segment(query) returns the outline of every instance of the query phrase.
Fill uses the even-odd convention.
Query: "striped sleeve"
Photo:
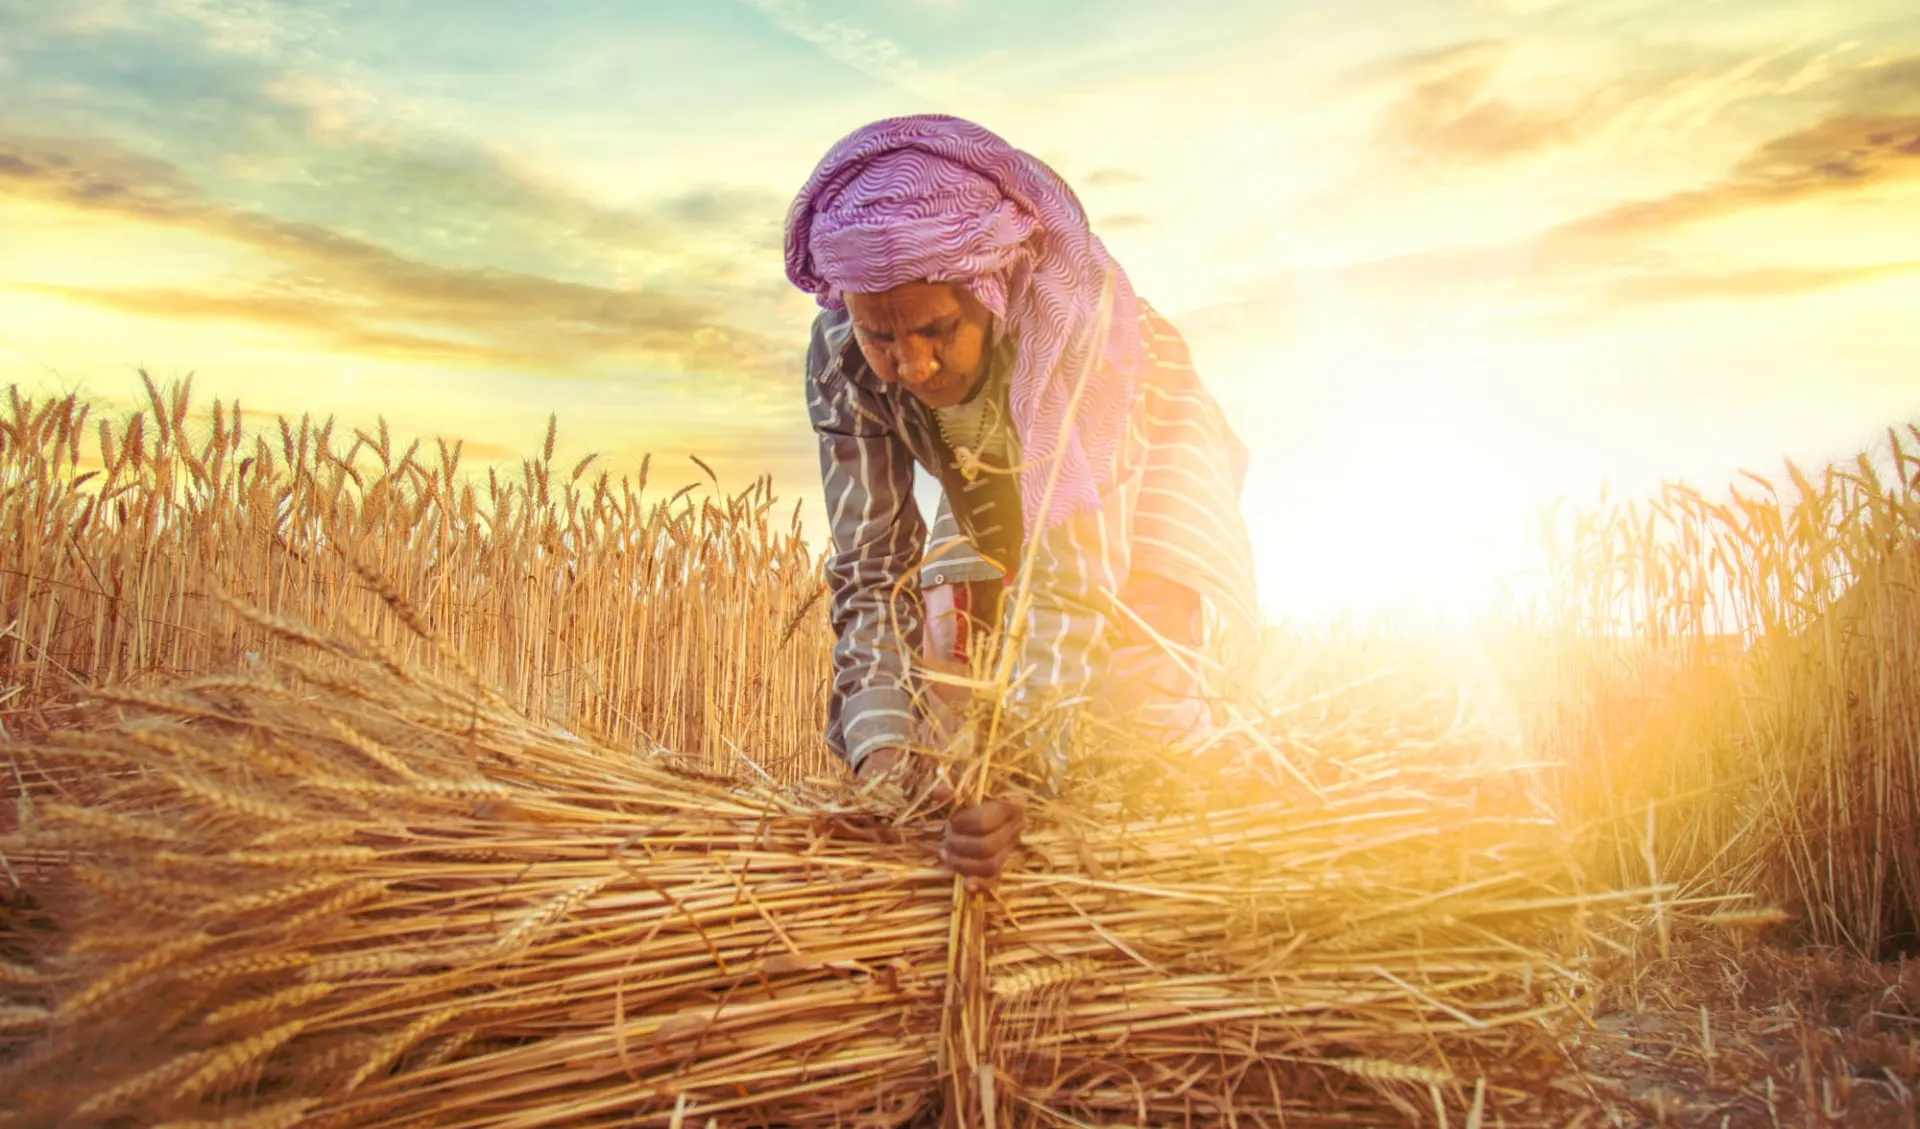
[[[808,358],[807,399],[810,419],[817,437],[831,541],[826,567],[834,641],[827,739],[833,751],[855,769],[874,749],[908,744],[915,729],[908,660],[919,648],[922,610],[915,581],[927,532],[913,495],[914,463],[910,452],[875,405],[862,403],[864,394],[839,369],[817,320]]]
[[[1258,614],[1252,555],[1239,497],[1248,453],[1196,375],[1183,341],[1170,324],[1149,309],[1141,318],[1153,364],[1140,384],[1113,476],[1101,493],[1101,508],[1053,527],[1033,553],[1032,602],[1024,624],[1006,623],[1010,631],[1022,629],[1016,698],[1028,704],[1099,694],[1117,648],[1134,635],[1117,606],[1133,577],[1156,576],[1184,585],[1212,602],[1227,621],[1255,622]],[[1107,703],[1131,708],[1151,703]]]
[[[1012,699],[1016,706],[1058,705],[1085,697],[1104,667],[1110,646],[1112,603],[1130,571],[1129,541],[1124,529],[1131,490],[1108,490],[1098,511],[1080,514],[1049,529],[1036,545],[1030,545],[1033,573],[1024,621],[1013,621],[1018,608],[1007,607],[1008,625],[1020,642]]]
[[[1259,621],[1257,581],[1250,539],[1240,499],[1250,454],[1195,371],[1188,348],[1175,327],[1149,308],[1141,319],[1153,365],[1135,406],[1128,444],[1142,462],[1130,534],[1134,569],[1174,580],[1204,595],[1227,621],[1249,626]]]

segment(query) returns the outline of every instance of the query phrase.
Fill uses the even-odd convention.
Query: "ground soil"
[[[1868,962],[1840,953],[1735,937],[1674,938],[1665,954],[1624,961],[1611,970],[1591,1021],[1568,1045],[1569,1071],[1556,1085],[1578,1101],[1570,1110],[1568,1123],[1584,1127],[1653,1125],[1750,1129],[1803,1126],[1920,1127],[1920,961]]]

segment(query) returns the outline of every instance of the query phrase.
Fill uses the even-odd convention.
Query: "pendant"
[[[956,460],[955,465],[965,482],[972,483],[979,477],[981,464],[978,457],[970,447],[961,446],[954,449]]]

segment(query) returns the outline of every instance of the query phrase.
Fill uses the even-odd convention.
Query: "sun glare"
[[[1531,435],[1513,425],[1495,393],[1488,364],[1468,349],[1420,350],[1348,339],[1321,345],[1302,379],[1287,382],[1302,393],[1288,403],[1284,393],[1243,436],[1254,452],[1245,501],[1269,611],[1282,615],[1414,613],[1444,619],[1465,618],[1489,604],[1523,565],[1526,522],[1541,498],[1527,469],[1541,456]]]

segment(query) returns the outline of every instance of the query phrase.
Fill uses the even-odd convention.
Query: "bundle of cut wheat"
[[[1558,830],[1498,774],[1465,772],[1474,732],[1438,721],[1397,731],[1328,717],[1283,746],[1264,736],[1226,777],[1113,763],[1033,806],[1026,858],[989,900],[970,961],[955,960],[955,884],[936,862],[936,826],[837,783],[783,791],[698,775],[529,723],[483,691],[414,673],[371,640],[326,638],[280,623],[310,649],[245,678],[211,678],[166,692],[110,692],[117,717],[15,751],[44,786],[10,848],[68,862],[18,870],[60,926],[58,945],[0,978],[13,1023],[38,1028],[0,1077],[15,1124],[298,1126],[872,1125],[932,1116],[944,1099],[943,1015],[972,1015],[969,1091],[994,1124],[1399,1124],[1451,1115],[1455,1124],[1523,1124],[1578,978],[1562,963],[1593,900],[1579,896]]]

